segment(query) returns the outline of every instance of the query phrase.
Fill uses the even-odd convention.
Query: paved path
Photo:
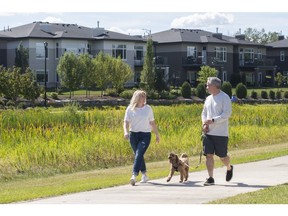
[[[225,179],[226,168],[224,167],[215,169],[214,174],[215,182],[215,186],[203,186],[203,182],[207,176],[207,170],[190,173],[189,181],[185,183],[178,183],[179,175],[173,176],[172,180],[167,184],[166,178],[151,180],[147,183],[141,184],[137,182],[136,186],[126,185],[104,189],[72,194],[49,198],[41,199],[24,203],[55,204],[199,204],[244,193],[254,191],[271,186],[279,184],[288,183],[288,156],[284,156],[278,158],[256,162],[234,165],[234,175],[231,182],[226,182]]]

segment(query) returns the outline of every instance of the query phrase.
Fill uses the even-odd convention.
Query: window
[[[223,83],[225,81],[227,81],[227,73],[228,72],[224,71],[222,73],[222,79]]]
[[[45,81],[45,71],[36,71],[36,81],[39,83],[44,83]],[[46,74],[46,82],[48,82],[48,71]]]
[[[226,62],[227,60],[227,52],[225,47],[215,47],[215,55],[216,61],[221,62]]]
[[[244,63],[253,63],[254,61],[254,49],[252,48],[247,48],[245,49],[244,50]]]
[[[119,58],[126,60],[126,45],[112,45],[112,56],[116,58],[118,58],[119,55],[121,57]]]
[[[134,60],[141,60],[139,61],[143,60],[144,53],[143,48],[143,46],[134,46],[134,51],[135,49],[134,56]]]
[[[36,43],[36,58],[45,58],[45,51],[44,42],[42,43]],[[47,53],[47,59],[48,57],[48,49],[47,47],[47,51],[46,55]]]
[[[280,51],[280,61],[285,61],[285,52],[284,51]]]
[[[258,49],[257,59],[260,60],[261,60],[263,55],[262,54],[262,49]]]
[[[197,58],[197,48],[193,46],[187,46],[187,57]]]
[[[56,43],[56,58],[59,58],[59,43]]]

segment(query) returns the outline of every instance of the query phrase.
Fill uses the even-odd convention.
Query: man
[[[207,80],[206,90],[207,89],[210,95],[206,98],[202,112],[202,129],[205,134],[203,141],[203,151],[206,158],[206,165],[209,177],[204,184],[204,186],[214,185],[215,183],[213,176],[214,166],[214,154],[218,156],[227,168],[226,181],[231,181],[233,174],[233,167],[230,163],[230,158],[227,154],[228,150],[228,122],[230,115],[231,117],[232,109],[231,101],[228,95],[221,90],[221,80],[216,77],[209,77]]]

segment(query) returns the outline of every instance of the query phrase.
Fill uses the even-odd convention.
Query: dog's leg
[[[189,167],[185,168],[185,172],[184,181],[187,181],[189,176],[189,168],[187,168]]]
[[[167,178],[167,182],[169,182],[174,174],[175,170],[172,168],[171,167],[170,172]]]
[[[179,183],[182,183],[183,182],[184,174],[183,170],[181,170],[180,173],[180,179]]]

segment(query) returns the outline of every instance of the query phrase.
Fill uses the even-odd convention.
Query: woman
[[[124,120],[124,126],[123,124],[124,132],[124,138],[129,140],[135,156],[133,168],[132,176],[130,180],[131,185],[134,186],[136,182],[136,178],[141,170],[142,176],[140,183],[146,183],[149,179],[146,174],[146,165],[144,159],[144,155],[150,144],[151,138],[151,128],[156,135],[156,143],[159,143],[160,138],[158,132],[154,118],[154,114],[152,108],[146,104],[146,92],[141,90],[136,90],[131,98],[130,103],[126,110]]]

